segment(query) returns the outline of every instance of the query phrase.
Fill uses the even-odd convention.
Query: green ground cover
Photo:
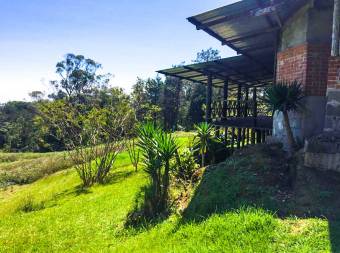
[[[128,228],[124,226],[127,214],[133,209],[136,197],[148,180],[142,169],[135,173],[126,152],[119,155],[111,181],[105,185],[97,185],[87,190],[82,190],[79,186],[81,182],[73,169],[62,170],[30,184],[19,186],[12,186],[0,191],[0,252],[340,252],[337,222],[330,221],[327,217],[315,216],[290,215],[288,210],[295,206],[292,201],[277,197],[282,187],[272,183],[280,179],[271,177],[269,172],[274,169],[268,156],[251,155],[251,153],[237,155],[226,162],[210,168],[206,170],[183,215],[175,214],[160,222],[151,226],[142,228]],[[180,142],[184,147],[193,136],[180,134]],[[322,194],[324,199],[331,194]],[[35,158],[24,155],[29,160]],[[276,212],[282,208],[282,213]]]

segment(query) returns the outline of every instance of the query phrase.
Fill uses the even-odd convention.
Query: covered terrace
[[[177,67],[158,71],[159,73],[195,83],[200,83],[206,85],[206,121],[212,123],[218,127],[220,135],[220,129],[224,129],[224,136],[231,146],[239,148],[247,144],[264,142],[267,135],[271,134],[272,126],[272,115],[264,110],[258,98],[261,91],[265,86],[273,84],[273,74],[274,59],[271,54],[267,55],[262,55],[262,63],[266,65],[268,69],[265,69],[247,57],[242,55],[208,62]],[[213,89],[219,89],[222,96],[214,99],[213,93]]]

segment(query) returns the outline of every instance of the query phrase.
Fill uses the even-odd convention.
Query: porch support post
[[[212,76],[210,73],[208,76],[208,80],[206,101],[206,122],[209,123],[211,122],[212,106]]]
[[[224,81],[223,92],[223,100],[222,117],[223,119],[227,119],[228,109],[228,89],[229,84],[228,80],[226,80]],[[224,129],[224,140],[226,144],[228,140],[228,128],[227,125]]]
[[[239,83],[238,87],[237,98],[237,117],[241,117],[241,97],[242,87]],[[241,135],[242,135],[241,133],[242,129],[240,128],[238,128],[237,131],[237,149],[240,149],[241,145]]]
[[[249,109],[248,102],[249,104],[249,88],[247,84],[245,87],[245,100],[244,117],[246,118],[248,117]],[[243,131],[243,136],[242,145],[244,148],[245,144],[248,144],[249,134],[249,128],[244,128]]]
[[[257,116],[257,91],[255,86],[253,89],[253,113],[253,128],[251,134],[251,142],[252,144],[256,144],[256,136]]]
[[[340,34],[340,19],[340,0],[334,0],[334,4],[333,21],[332,42],[332,53],[331,51],[332,56],[339,56],[339,52],[340,48],[339,49],[340,43],[339,44]]]
[[[241,115],[241,92],[242,92],[241,88],[242,88],[240,84],[238,85],[237,98],[237,117],[240,117]]]
[[[222,118],[227,118],[227,114],[228,100],[228,87],[229,85],[228,80],[225,80],[223,88],[223,105],[222,114]]]

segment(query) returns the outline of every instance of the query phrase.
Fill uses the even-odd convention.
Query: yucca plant
[[[141,149],[142,153],[142,159],[145,167],[144,169],[147,174],[149,174],[151,181],[151,190],[145,200],[147,207],[146,207],[148,214],[154,215],[165,211],[167,207],[170,181],[170,162],[174,157],[178,149],[178,145],[172,135],[164,132],[158,127],[151,123],[147,123],[138,128],[138,139],[139,137],[138,145]]]
[[[201,166],[204,167],[205,165],[205,161],[206,155],[208,151],[208,146],[209,142],[213,137],[214,127],[210,124],[206,122],[204,122],[197,125],[195,125],[196,132],[195,141],[198,141],[199,147],[199,152],[201,156]]]
[[[275,112],[281,112],[283,115],[283,122],[287,135],[288,148],[288,152],[291,154],[296,147],[296,142],[294,138],[290,123],[289,116],[289,112],[297,111],[303,108],[302,101],[304,96],[301,83],[296,81],[292,82],[286,82],[282,81],[284,82],[279,82],[267,88],[264,93],[264,101],[271,106],[271,109]]]

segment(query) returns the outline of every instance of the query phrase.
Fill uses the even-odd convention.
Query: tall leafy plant
[[[166,210],[169,198],[170,172],[170,162],[174,157],[178,149],[178,145],[172,135],[164,132],[158,127],[151,123],[147,123],[139,127],[138,132],[138,145],[142,152],[142,161],[145,167],[144,170],[149,175],[150,181],[150,188],[145,193],[144,211],[146,216],[152,217]]]
[[[301,83],[295,81],[290,83],[288,82],[279,82],[269,87],[265,90],[264,97],[264,101],[269,104],[274,112],[281,112],[283,116],[283,122],[287,135],[287,139],[289,151],[290,155],[296,147],[296,142],[294,138],[292,129],[290,123],[289,116],[289,112],[295,112],[303,108],[302,101],[304,97],[302,88]]]
[[[198,143],[199,147],[199,152],[201,156],[201,166],[204,167],[205,165],[205,160],[208,150],[209,142],[213,137],[214,127],[210,124],[206,122],[204,122],[197,125],[195,125],[196,133],[195,139]]]

